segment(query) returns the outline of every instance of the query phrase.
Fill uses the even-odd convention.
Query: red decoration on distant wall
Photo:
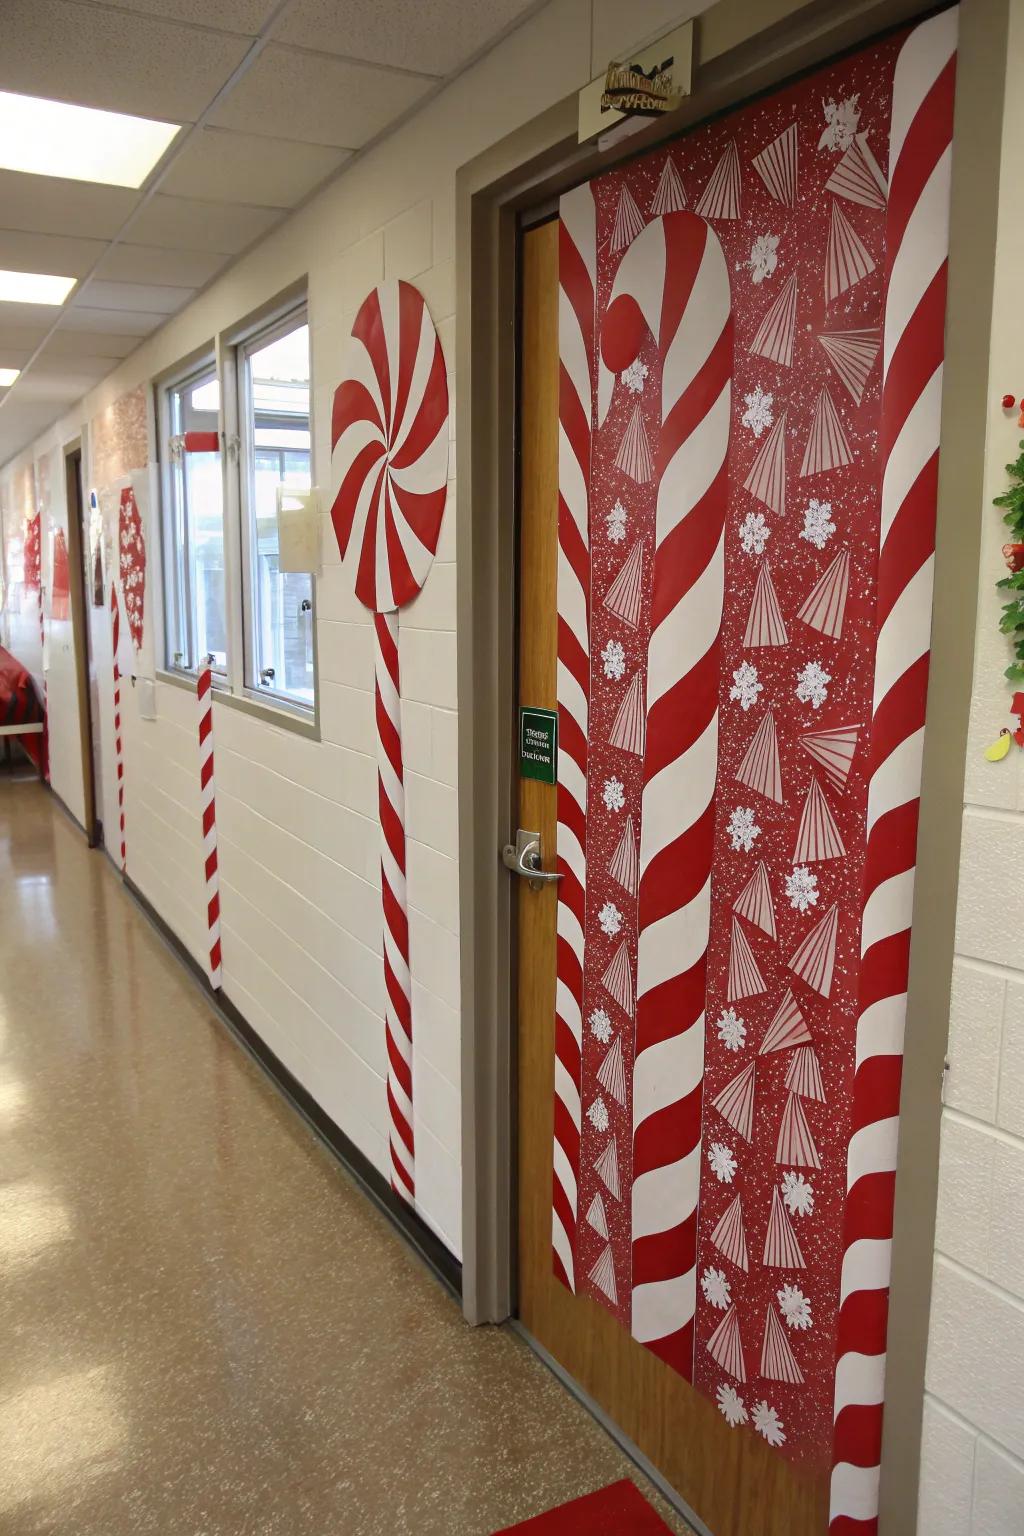
[[[23,571],[23,589],[39,591],[41,582],[41,518],[38,512],[33,516],[26,518],[24,528]]]
[[[120,497],[118,540],[119,550],[119,568],[126,615],[133,644],[137,651],[143,644],[146,561],[146,550],[141,517],[133,489],[129,486],[122,489]]]
[[[54,534],[53,567],[51,589],[51,617],[56,620],[66,620],[69,616],[69,605],[70,583],[68,553],[65,532],[59,527]]]

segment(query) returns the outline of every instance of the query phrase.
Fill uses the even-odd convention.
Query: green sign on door
[[[556,783],[557,771],[557,751],[558,719],[556,711],[531,707],[521,707],[520,712],[519,751],[521,776],[552,785]]]

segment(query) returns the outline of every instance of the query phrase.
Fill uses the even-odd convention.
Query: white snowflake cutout
[[[753,1423],[756,1430],[773,1447],[781,1446],[786,1440],[783,1424],[776,1409],[763,1400],[755,1404],[753,1411]]]
[[[731,1303],[731,1289],[730,1284],[723,1271],[709,1266],[704,1272],[701,1278],[701,1289],[709,1305],[719,1310],[726,1310]]]
[[[782,1199],[790,1214],[802,1217],[812,1215],[814,1207],[814,1193],[813,1188],[804,1175],[798,1172],[785,1172],[782,1177],[781,1185]]]
[[[739,702],[745,712],[757,701],[758,696],[763,690],[763,685],[759,681],[756,667],[745,660],[733,673],[733,685],[730,690],[730,699]]]
[[[770,536],[770,531],[761,513],[747,512],[739,528],[740,543],[745,553],[749,555],[763,555],[767,541]]]
[[[737,1162],[730,1148],[725,1144],[715,1141],[708,1149],[708,1163],[718,1182],[731,1183],[737,1170]]]
[[[596,1131],[603,1132],[608,1129],[610,1121],[607,1107],[602,1097],[598,1096],[591,1104],[587,1111],[587,1116]]]
[[[614,903],[606,901],[600,910],[598,918],[601,929],[607,936],[613,936],[618,933],[622,925],[622,916],[620,911]]]
[[[772,392],[765,392],[758,384],[751,393],[744,395],[744,401],[747,408],[741,419],[742,425],[752,431],[755,437],[760,437],[764,430],[771,426],[774,420],[773,411],[774,398]]]
[[[628,519],[627,510],[618,499],[605,517],[608,539],[615,543],[621,543],[625,538]]]
[[[818,661],[810,661],[797,675],[796,698],[803,703],[811,703],[816,711],[828,697],[828,684],[833,680]]]
[[[604,781],[602,795],[606,809],[610,811],[619,811],[623,809],[625,802],[624,785],[619,779],[612,777]]]
[[[719,1039],[726,1049],[734,1052],[740,1050],[746,1040],[746,1028],[745,1021],[736,1013],[735,1009],[730,1007],[723,1010],[717,1024]]]
[[[621,379],[631,393],[636,394],[642,394],[649,371],[646,364],[637,359],[622,372]]]
[[[809,1329],[812,1325],[811,1302],[797,1285],[784,1284],[782,1288],[776,1293],[784,1320],[790,1328],[801,1330]]]
[[[753,283],[758,285],[774,272],[778,262],[777,249],[779,242],[779,236],[768,233],[756,236],[751,249],[749,266]]]
[[[859,92],[837,102],[830,98],[827,102],[823,100],[822,104],[826,125],[817,145],[819,150],[845,151],[851,146],[860,122]]]
[[[819,897],[817,876],[805,866],[795,866],[791,874],[785,876],[786,894],[793,908],[803,913],[816,904]]]
[[[736,807],[731,813],[727,826],[731,847],[737,851],[750,852],[762,829],[756,822],[754,809],[747,807]]]
[[[836,524],[831,520],[832,504],[812,497],[804,511],[804,526],[799,536],[820,550],[824,549],[829,539],[836,531]]]
[[[621,679],[625,670],[625,653],[622,643],[615,639],[610,639],[603,648],[601,654],[604,674],[606,678],[617,680]]]
[[[590,1030],[594,1037],[602,1044],[608,1044],[612,1034],[612,1026],[609,1014],[602,1007],[592,1010],[589,1019]]]
[[[743,1398],[739,1395],[734,1387],[728,1384],[721,1384],[717,1390],[717,1401],[719,1409],[730,1426],[735,1427],[748,1421],[748,1415]]]

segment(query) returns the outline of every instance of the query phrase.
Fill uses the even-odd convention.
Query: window
[[[293,314],[244,342],[237,350],[240,436],[239,468],[244,550],[245,684],[251,689],[278,696],[282,701],[312,709],[315,699],[313,580],[310,574],[280,571],[277,526],[277,486],[307,489],[311,483],[309,334],[305,311]]]
[[[175,669],[193,670],[208,659],[215,671],[227,671],[227,624],[222,474],[219,441],[220,386],[212,363],[161,390],[161,430],[164,470],[163,564],[167,662]]]

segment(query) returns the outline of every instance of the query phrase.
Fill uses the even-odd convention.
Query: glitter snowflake
[[[608,1044],[612,1034],[612,1026],[610,1017],[606,1010],[599,1008],[592,1011],[589,1019],[590,1029],[595,1038],[602,1044]]]
[[[761,828],[755,821],[755,811],[749,807],[736,807],[730,815],[727,827],[731,845],[734,850],[750,852],[756,839],[761,834]]]
[[[624,370],[621,375],[622,381],[630,392],[634,394],[642,394],[649,370],[646,364],[637,359]]]
[[[822,102],[826,126],[819,140],[818,150],[846,151],[854,140],[860,122],[859,92],[837,102],[833,98]]]
[[[789,1327],[801,1330],[809,1329],[812,1325],[811,1303],[798,1286],[785,1284],[777,1293],[778,1300],[784,1320]]]
[[[745,553],[759,555],[763,554],[770,532],[763,515],[759,513],[748,512],[741,523],[739,530],[740,542]]]
[[[780,238],[773,234],[764,234],[756,237],[751,249],[749,266],[753,283],[759,284],[774,272],[778,263],[777,250]]]
[[[729,1282],[722,1270],[710,1267],[704,1271],[701,1280],[701,1288],[708,1304],[719,1310],[726,1310],[731,1303],[731,1290]]]
[[[625,669],[625,653],[622,644],[617,640],[611,639],[604,646],[601,653],[604,676],[614,680],[622,679]]]
[[[587,1111],[587,1116],[596,1131],[603,1132],[607,1130],[610,1122],[607,1107],[602,1097],[598,1096],[591,1104]]]
[[[783,1424],[779,1417],[777,1410],[763,1400],[755,1404],[753,1411],[753,1423],[756,1430],[772,1447],[781,1446],[786,1440]]]
[[[723,1010],[720,1018],[717,1022],[718,1035],[722,1044],[730,1051],[738,1051],[745,1044],[746,1036],[746,1027],[745,1022],[732,1007]]]
[[[796,698],[803,703],[811,703],[816,711],[828,696],[828,685],[832,679],[819,662],[811,661],[797,675]]]
[[[615,904],[606,901],[600,910],[598,918],[602,931],[609,936],[617,935],[622,925],[622,917],[621,913]]]
[[[719,1142],[713,1142],[710,1147],[708,1153],[709,1166],[719,1182],[731,1183],[736,1173],[737,1163],[734,1155],[728,1146]]]
[[[735,1427],[741,1423],[747,1423],[748,1415],[743,1398],[739,1396],[735,1388],[730,1385],[722,1384],[717,1388],[717,1401],[719,1409],[730,1426]]]
[[[832,507],[831,502],[822,502],[816,499],[811,499],[804,511],[804,526],[799,536],[820,550],[824,549],[829,539],[836,531],[836,526],[831,519]]]
[[[622,542],[625,538],[628,518],[627,510],[618,499],[605,518],[608,537],[614,543]]]
[[[743,662],[733,673],[733,685],[730,690],[730,699],[739,702],[745,712],[757,701],[758,696],[763,690],[763,686],[759,681],[756,667],[748,662]]]
[[[796,866],[791,873],[786,876],[786,894],[790,901],[792,907],[802,913],[817,904],[819,894],[817,878],[806,866]]]
[[[774,397],[772,393],[763,391],[760,386],[756,386],[752,392],[743,396],[747,408],[741,419],[743,425],[753,432],[755,437],[760,437],[763,431],[772,425],[774,419],[773,410]]]
[[[623,809],[625,803],[624,788],[623,782],[614,777],[605,780],[602,793],[606,809],[610,811],[619,811]]]
[[[782,1178],[781,1186],[783,1202],[790,1214],[802,1217],[812,1215],[814,1206],[814,1195],[813,1188],[801,1172],[785,1172]]]

